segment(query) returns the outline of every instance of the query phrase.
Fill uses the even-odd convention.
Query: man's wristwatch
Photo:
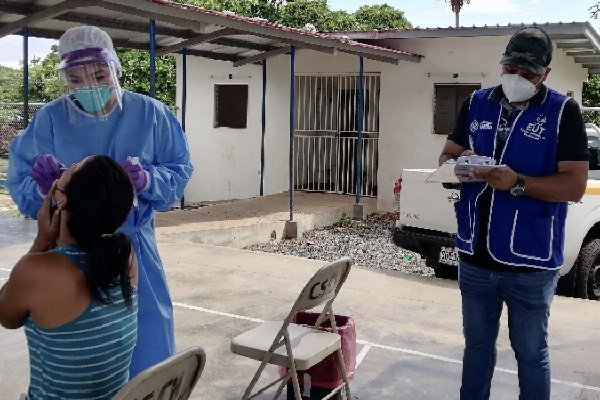
[[[525,180],[523,175],[519,174],[518,173],[518,178],[516,183],[513,187],[509,189],[511,195],[516,196],[521,196],[524,194],[525,188]]]

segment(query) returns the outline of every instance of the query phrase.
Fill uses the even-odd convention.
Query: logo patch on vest
[[[536,118],[536,122],[532,123],[528,123],[526,127],[521,129],[524,136],[535,140],[545,139],[543,133],[546,129],[544,126],[547,120],[546,116],[541,115]]]
[[[470,128],[471,132],[474,132],[478,130],[492,130],[493,126],[491,121],[483,121],[479,123],[476,119],[471,123]]]
[[[492,123],[491,121],[482,121],[480,124],[479,129],[482,130],[490,130],[493,128]]]
[[[477,120],[473,120],[470,126],[470,127],[471,132],[474,132],[478,130],[479,128],[479,124]]]

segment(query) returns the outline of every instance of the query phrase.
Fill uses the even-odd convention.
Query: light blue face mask
[[[83,109],[88,112],[95,113],[105,108],[111,96],[111,87],[108,85],[101,85],[97,86],[92,86],[72,89],[71,94],[80,104]]]

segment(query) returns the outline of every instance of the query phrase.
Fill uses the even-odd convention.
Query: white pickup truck
[[[459,198],[459,189],[445,189],[440,183],[425,182],[434,169],[404,169],[394,189],[397,220],[393,235],[393,242],[404,249],[418,253],[425,258],[426,264],[434,269],[436,277],[447,278],[455,278],[457,274],[458,254],[454,246],[456,227],[454,204]],[[600,135],[600,129],[593,124],[586,124],[590,154],[590,168],[585,195],[579,203],[569,203],[566,223],[565,262],[561,270],[561,278],[559,282],[559,293],[580,298],[600,300]]]

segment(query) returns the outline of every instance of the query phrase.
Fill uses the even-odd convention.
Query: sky
[[[470,0],[470,4],[465,4],[460,16],[460,26],[504,25],[517,23],[576,22],[590,21],[593,27],[600,33],[600,21],[590,18],[589,8],[600,0],[574,0],[566,4],[565,0]],[[449,4],[442,0],[329,0],[329,5],[332,10],[345,10],[349,12],[354,12],[362,5],[369,5],[385,3],[405,12],[405,16],[415,27],[428,28],[454,26],[455,20]],[[0,39],[0,65],[17,68],[23,56],[23,37],[14,35]],[[43,57],[50,52],[50,47],[56,40],[29,38],[29,51],[30,59],[37,57]]]

